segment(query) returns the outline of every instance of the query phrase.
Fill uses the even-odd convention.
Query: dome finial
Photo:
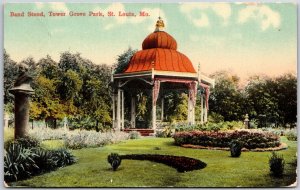
[[[160,31],[164,31],[164,26],[165,26],[163,21],[160,16],[159,16],[155,26],[156,26],[155,31],[155,32]]]

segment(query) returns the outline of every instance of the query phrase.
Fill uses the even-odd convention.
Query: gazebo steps
[[[128,133],[132,131],[136,131],[140,133],[142,137],[143,136],[152,136],[150,135],[154,133],[154,130],[152,129],[143,129],[131,128],[127,128],[129,129],[124,129],[123,131]]]

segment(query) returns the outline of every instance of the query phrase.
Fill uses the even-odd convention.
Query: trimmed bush
[[[230,147],[231,157],[239,157],[241,154],[242,148],[243,146],[241,142],[237,140],[235,140],[231,142]]]
[[[159,163],[162,163],[177,169],[178,172],[183,172],[201,169],[205,168],[207,164],[201,161],[196,159],[183,156],[162,155],[155,154],[132,154],[128,155],[124,155],[120,156],[122,158],[120,159],[140,160],[147,160]]]
[[[204,131],[180,132],[176,133],[173,137],[176,145],[190,144],[194,145],[198,145],[210,147],[230,147],[230,142],[237,139],[242,143],[244,147],[248,149],[263,148],[276,147],[280,145],[280,141],[279,136],[272,133],[260,131],[246,130],[238,130],[234,131],[224,131],[220,132]]]
[[[281,177],[284,171],[284,166],[285,164],[283,156],[278,154],[274,152],[272,152],[272,155],[269,159],[269,165],[271,174],[276,177]]]
[[[110,153],[112,154],[108,155],[107,161],[109,162],[112,167],[113,171],[116,171],[120,164],[121,164],[121,160],[120,156],[116,153]]]

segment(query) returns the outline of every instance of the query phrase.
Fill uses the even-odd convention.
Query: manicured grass
[[[268,159],[272,152],[243,152],[239,158],[232,158],[229,151],[191,149],[175,146],[172,138],[145,138],[134,140],[129,140],[121,143],[98,148],[87,148],[79,150],[73,150],[72,153],[78,158],[78,162],[75,164],[44,175],[37,176],[27,180],[17,182],[16,185],[20,186],[37,187],[273,187],[286,186],[294,183],[296,176],[296,168],[291,164],[295,158],[297,147],[297,142],[293,141],[289,141],[283,136],[282,141],[288,144],[290,148],[278,152],[284,156],[286,164],[283,178],[274,178],[269,175]],[[163,154],[192,157],[207,163],[207,167],[203,169],[184,173],[179,173],[173,168],[166,165],[148,161],[127,160],[123,160],[118,170],[114,172],[107,161],[107,156],[112,152],[123,154]],[[160,147],[159,151],[154,147]]]

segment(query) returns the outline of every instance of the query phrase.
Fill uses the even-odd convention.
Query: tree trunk
[[[98,127],[99,122],[100,121],[96,120],[96,124],[95,129],[98,133],[99,132],[99,128]]]

